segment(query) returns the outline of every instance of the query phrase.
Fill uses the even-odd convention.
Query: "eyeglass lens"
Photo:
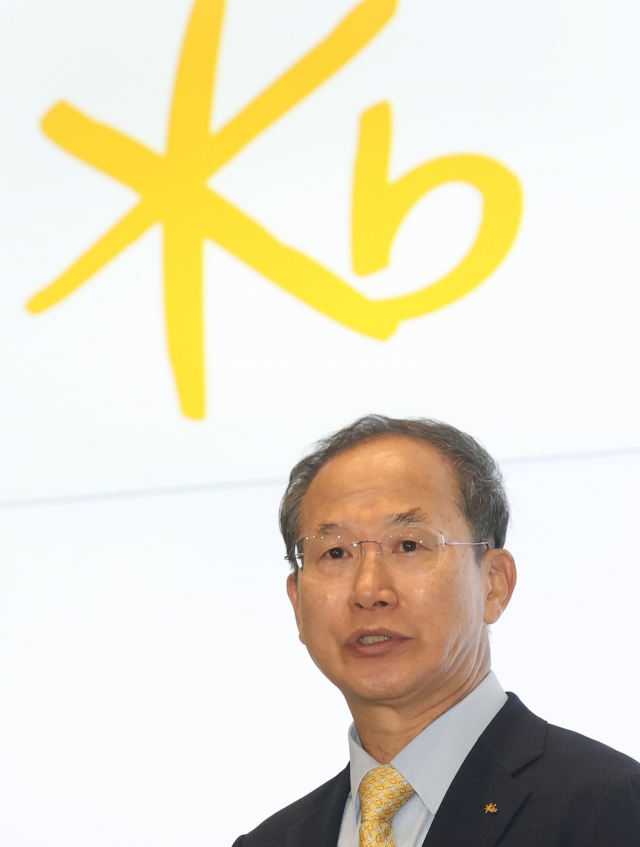
[[[363,540],[344,530],[331,534],[306,536],[296,545],[296,560],[307,578],[322,582],[334,582],[349,579],[353,571],[359,564],[361,559],[369,550],[374,550],[389,568],[400,574],[422,575],[428,573],[438,566],[444,547],[444,539],[441,533],[429,527],[410,527],[388,532],[376,540]]]

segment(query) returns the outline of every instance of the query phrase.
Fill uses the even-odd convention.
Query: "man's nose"
[[[351,603],[354,608],[367,609],[371,610],[377,608],[394,604],[397,599],[390,572],[384,562],[382,555],[382,548],[379,542],[374,540],[365,540],[360,543],[361,553],[356,571],[355,580],[351,597]]]
[[[358,542],[360,547],[360,558],[363,559],[369,554],[369,555],[373,554],[380,558],[382,557],[382,546],[381,542],[374,540],[363,540]]]

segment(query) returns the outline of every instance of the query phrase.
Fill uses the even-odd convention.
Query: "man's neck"
[[[431,695],[401,704],[385,704],[366,702],[351,702],[350,706],[361,743],[366,752],[383,765],[388,763],[429,725],[467,696],[484,678],[491,668],[488,656],[487,661],[480,664],[471,675],[462,680],[453,680]]]

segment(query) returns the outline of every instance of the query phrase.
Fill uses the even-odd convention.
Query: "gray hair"
[[[310,453],[297,463],[291,472],[288,484],[280,505],[279,519],[288,557],[293,557],[296,543],[299,539],[302,501],[311,483],[321,468],[333,458],[363,443],[388,435],[394,435],[426,442],[450,461],[457,479],[459,494],[457,504],[468,524],[474,541],[479,542],[485,541],[499,549],[504,546],[509,517],[509,507],[502,475],[496,462],[475,439],[452,426],[436,420],[422,418],[398,419],[372,413],[357,420],[348,426],[319,440]]]

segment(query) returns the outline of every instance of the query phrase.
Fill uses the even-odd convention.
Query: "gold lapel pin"
[[[492,813],[496,813],[498,809],[497,810],[497,805],[494,803],[489,803],[485,805],[484,810],[485,814]]]

